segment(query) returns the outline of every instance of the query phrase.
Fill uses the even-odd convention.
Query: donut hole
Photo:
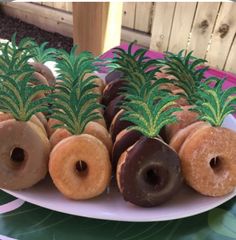
[[[148,184],[155,186],[155,185],[159,185],[161,181],[159,174],[158,176],[158,171],[155,169],[149,169],[146,173],[146,177],[145,179]]]
[[[215,157],[211,159],[209,163],[209,164],[211,168],[214,172],[219,172],[222,166],[222,162],[220,158],[221,157]]]
[[[75,165],[75,167],[76,171],[79,176],[86,176],[88,172],[88,166],[86,162],[82,160],[78,160]]]
[[[13,148],[10,154],[10,159],[12,164],[13,163],[15,165],[23,165],[21,164],[25,161],[26,157],[26,154],[24,150],[25,149],[23,149],[19,147],[14,147],[16,148]]]
[[[148,186],[157,190],[157,189],[161,189],[165,186],[167,175],[168,177],[168,172],[166,170],[159,166],[154,166],[147,168],[144,172],[144,181]]]

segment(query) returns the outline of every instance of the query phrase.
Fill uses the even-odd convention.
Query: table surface
[[[71,240],[77,239],[88,240],[98,239],[107,240],[155,240],[159,239],[164,240],[177,239],[186,240],[208,239],[223,240],[236,239],[236,197],[222,205],[210,211],[191,217],[170,221],[146,223],[135,223],[111,221],[99,220],[73,216],[68,215],[56,212],[33,205],[9,195],[0,190],[0,240],[18,239],[33,240],[64,240],[67,238]],[[236,85],[236,77],[235,75],[214,69],[212,69],[206,73],[210,76],[227,77],[227,82],[225,87]],[[162,57],[162,54],[150,51],[149,52],[150,57]],[[111,51],[103,55],[106,57],[111,56]],[[128,45],[121,45],[122,48],[126,49]]]

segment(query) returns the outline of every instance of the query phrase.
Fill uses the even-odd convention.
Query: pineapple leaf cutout
[[[83,133],[86,126],[90,121],[98,120],[101,116],[99,110],[102,106],[97,102],[98,94],[93,93],[94,84],[93,82],[93,78],[88,77],[88,78],[82,80],[78,82],[74,85],[70,91],[62,91],[56,87],[56,91],[51,95],[52,101],[52,111],[51,118],[58,120],[62,123],[55,125],[54,124],[54,128],[64,128],[68,130],[71,134],[76,135]]]
[[[57,50],[54,48],[46,48],[46,47],[48,44],[48,42],[45,42],[40,45],[35,42],[36,41],[31,41],[31,45],[32,47],[29,52],[33,55],[33,57],[32,59],[36,62],[38,62],[44,64],[46,62],[51,61],[55,61],[55,57],[56,53]]]
[[[224,82],[222,79],[220,79],[214,78],[215,84],[216,85],[212,88],[205,83],[202,83],[199,89],[198,94],[198,99],[195,104],[197,104],[191,110],[199,113],[199,119],[205,121],[209,122],[212,126],[219,126],[223,123],[224,119],[228,114],[236,112],[236,87],[229,88],[226,90],[222,90],[222,86]],[[212,82],[213,78],[205,80],[208,82]]]
[[[155,73],[159,71],[159,67],[157,64],[157,60],[153,59],[148,58],[150,57],[145,56],[148,50],[146,49],[140,48],[135,51],[133,50],[134,42],[128,46],[128,50],[126,52],[124,49],[120,48],[114,48],[113,52],[114,56],[110,61],[110,63],[108,63],[108,67],[121,71],[126,75],[124,76],[130,76],[131,72],[132,74],[136,73],[138,75],[146,73],[147,75],[150,80],[155,80]]]
[[[193,51],[189,52],[185,57],[184,54],[184,50],[181,50],[178,54],[174,54],[169,52],[166,53],[165,59],[160,61],[161,65],[167,66],[166,67],[166,73],[173,76],[172,82],[177,86],[185,91],[181,95],[187,99],[190,104],[194,104],[197,99],[196,94],[198,88],[202,81],[204,81],[204,74],[208,69],[208,67],[202,67],[206,60],[200,59],[198,59],[192,56]]]
[[[16,45],[16,34],[13,34],[12,39],[11,37],[11,42],[7,41],[9,42],[0,43],[0,74],[11,76],[13,77],[20,76],[18,73],[19,72],[23,73],[31,71],[31,67],[28,63],[30,59],[34,57],[34,55],[29,52],[35,47],[33,46],[32,45],[32,39],[28,38],[25,38],[20,41],[18,45]]]
[[[50,87],[43,85],[33,85],[31,82],[33,78],[32,75],[33,72],[23,73],[19,72],[16,76],[17,79],[21,79],[20,81],[16,81],[13,77],[6,75],[0,75],[0,111],[11,114],[16,120],[21,121],[28,121],[35,114],[39,112],[47,112],[48,108],[49,98],[47,97],[39,97],[40,94],[44,94],[50,91]]]
[[[59,75],[58,76],[58,85],[60,86],[60,90],[68,93],[73,87],[75,85],[79,82],[80,83],[81,83],[83,79],[87,79],[87,75],[94,74],[92,73],[96,70],[95,61],[93,55],[89,52],[84,51],[77,55],[76,53],[77,47],[78,46],[73,46],[73,47],[70,52],[71,53],[68,53],[64,50],[58,50],[57,55],[57,62],[56,67],[58,70]],[[95,76],[91,76],[91,78],[95,79],[97,77]],[[90,87],[92,87],[91,84]]]
[[[143,94],[145,91],[145,95],[141,96],[127,94],[122,106],[125,111],[122,119],[130,122],[135,125],[128,127],[128,129],[140,131],[144,136],[151,138],[157,137],[162,127],[168,124],[175,123],[177,120],[173,113],[177,111],[181,111],[180,107],[175,107],[175,101],[180,97],[167,94],[163,96],[158,89],[156,85],[156,88],[149,84],[144,86],[142,90]]]

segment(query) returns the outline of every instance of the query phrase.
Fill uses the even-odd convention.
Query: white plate
[[[92,218],[100,219],[137,222],[156,221],[160,221],[176,219],[192,216],[209,210],[216,207],[232,198],[236,195],[236,189],[230,194],[223,197],[206,197],[199,194],[187,187],[182,188],[176,196],[174,196],[172,200],[160,206],[153,208],[141,208],[125,202],[115,187],[111,187],[109,193],[105,193],[99,197],[91,200],[83,201],[75,201],[66,199],[63,195],[58,192],[52,183],[49,177],[32,188],[22,191],[4,191],[16,197],[45,208],[65,213]],[[236,131],[236,121],[233,116],[229,115],[225,120],[223,126],[230,128]]]

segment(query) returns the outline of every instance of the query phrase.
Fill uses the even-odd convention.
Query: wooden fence
[[[236,3],[225,2],[221,3],[220,2],[210,3],[205,2],[197,3],[193,2],[189,3],[180,2],[176,3],[172,2],[163,2],[159,3],[145,2],[133,2],[127,3],[126,1],[123,5],[122,33],[121,40],[129,42],[136,40],[141,45],[157,51],[167,51],[177,52],[182,49],[186,49],[186,52],[193,50],[195,56],[207,59],[212,66],[232,72],[236,73]],[[48,2],[37,3],[39,7],[44,7],[49,11],[56,8],[60,13],[55,16],[44,11],[44,17],[47,21],[47,25],[51,25],[54,30],[62,31],[63,34],[72,36],[72,4],[69,2],[56,2],[52,3]],[[7,5],[12,7],[16,3],[10,3],[2,8],[12,14],[12,10],[6,10]],[[17,17],[22,13],[26,9],[20,8]],[[38,17],[32,22],[37,25]],[[46,28],[45,22],[39,26]],[[35,16],[40,12],[33,11]],[[53,17],[54,19],[54,25],[58,25],[53,27]],[[26,21],[30,18],[25,16]],[[31,16],[30,21],[33,21]]]

